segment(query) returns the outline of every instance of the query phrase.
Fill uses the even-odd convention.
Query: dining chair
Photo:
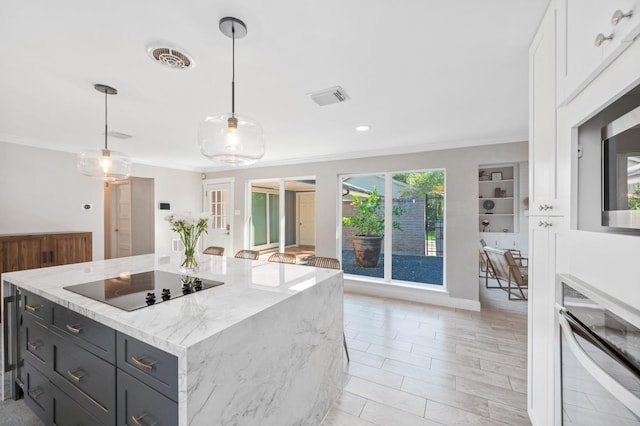
[[[268,259],[269,262],[286,263],[291,264],[295,264],[297,259],[295,255],[290,253],[283,253],[277,252],[279,253],[273,253]]]
[[[338,259],[330,257],[313,256],[307,265],[317,267],[335,269],[340,269],[340,262]]]
[[[235,254],[235,258],[246,259],[254,260],[258,260],[259,256],[259,252],[258,251],[250,250],[240,250]]]
[[[203,254],[215,255],[219,256],[223,256],[224,252],[224,247],[212,246],[208,246],[203,252]]]

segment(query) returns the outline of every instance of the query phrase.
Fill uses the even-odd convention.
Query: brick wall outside
[[[415,203],[411,200],[394,200],[393,204],[402,207],[406,212],[400,216],[393,217],[399,223],[403,231],[393,230],[393,250],[394,254],[406,254],[425,255],[425,233],[424,200],[416,200]],[[352,243],[351,239],[354,234],[354,229],[350,227],[343,227],[343,247],[346,249],[352,249]],[[343,217],[356,215],[350,201],[343,201]]]

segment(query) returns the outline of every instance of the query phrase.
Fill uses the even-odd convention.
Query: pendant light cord
[[[235,26],[232,22],[231,33],[232,31],[232,116],[234,116],[235,112]]]
[[[107,103],[108,93],[108,89],[105,88],[105,134],[105,150],[108,150],[107,141],[108,127],[107,125],[108,119],[107,110],[108,112]]]

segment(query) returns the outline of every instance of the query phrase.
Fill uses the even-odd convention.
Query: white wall
[[[138,164],[134,164],[131,176],[154,178],[155,212],[155,254],[171,253],[171,240],[178,237],[172,232],[166,218],[169,214],[187,211],[199,214],[202,210],[202,184],[201,173]],[[159,210],[159,202],[169,202],[172,210]]]
[[[337,256],[337,201],[339,193],[338,175],[353,173],[373,173],[418,170],[438,168],[446,170],[446,226],[445,231],[446,257],[445,278],[448,289],[452,297],[477,301],[479,297],[477,261],[477,248],[479,233],[477,225],[478,201],[477,169],[480,164],[528,161],[528,146],[525,142],[433,151],[412,154],[314,163],[286,166],[244,169],[208,174],[207,178],[235,177],[235,210],[241,211],[241,216],[234,218],[233,251],[243,248],[243,224],[244,212],[245,188],[247,180],[258,179],[270,179],[314,175],[316,179],[316,252],[320,255]]]
[[[104,259],[104,217],[103,182],[81,175],[76,168],[76,154],[67,153],[0,142],[0,234],[44,232],[87,231],[93,233],[93,260]],[[158,209],[158,201],[169,201],[173,211],[191,210],[198,213],[202,208],[200,173],[135,164],[132,171],[134,176],[154,178],[155,188],[155,252],[160,253],[169,253],[171,240],[174,236],[164,218],[166,214]],[[80,207],[82,203],[93,203],[93,211],[83,211]]]

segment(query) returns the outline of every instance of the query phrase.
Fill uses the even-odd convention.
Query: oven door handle
[[[566,339],[573,354],[583,367],[606,389],[636,415],[640,416],[640,399],[607,373],[582,349],[575,336],[571,325],[567,319],[565,309],[559,311],[558,319],[561,327],[562,333]]]

